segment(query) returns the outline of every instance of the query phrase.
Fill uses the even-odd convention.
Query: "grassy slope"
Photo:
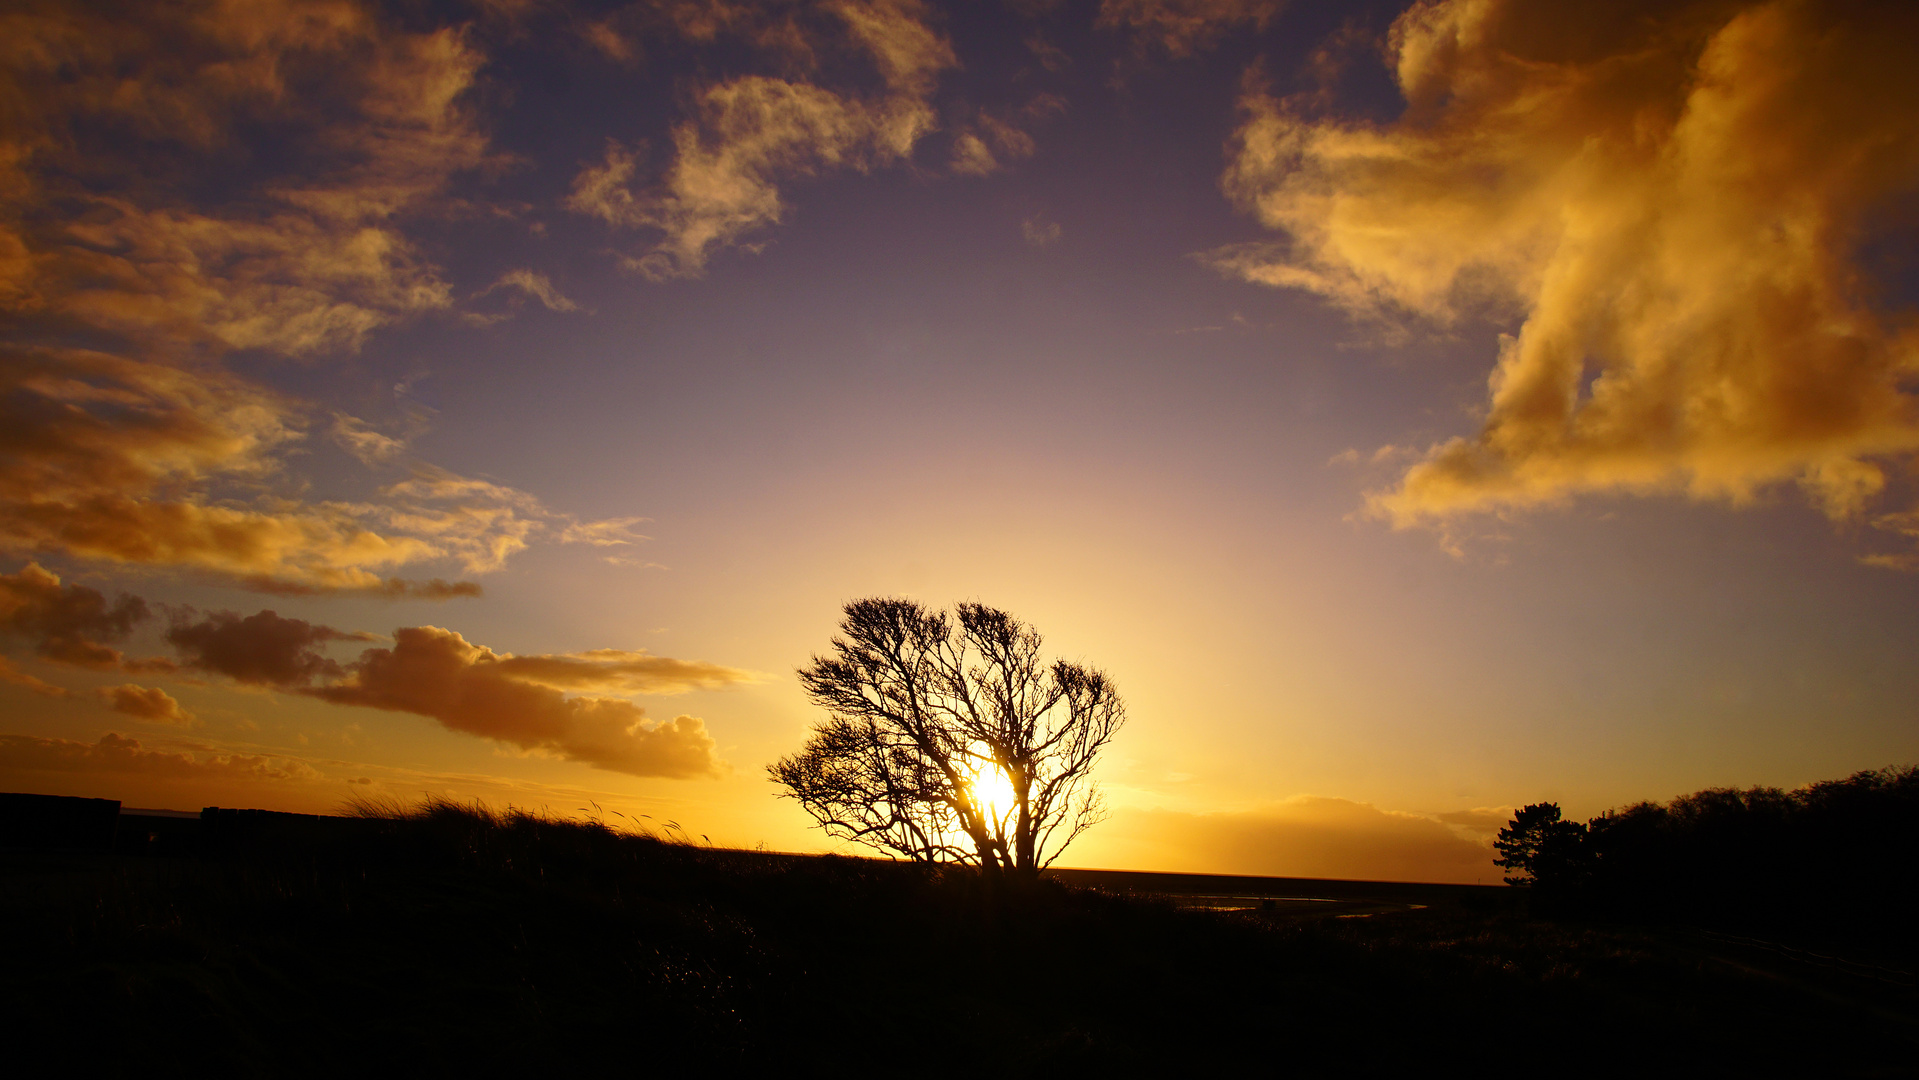
[[[1226,917],[1049,884],[1027,895],[988,897],[973,878],[857,859],[755,856],[703,850],[531,818],[493,820],[445,806],[407,819],[365,823],[350,836],[197,859],[9,856],[0,879],[7,920],[0,1004],[19,1054],[58,1053],[66,1065],[183,1066],[205,1074],[318,1073],[379,1066],[430,1070],[577,1067],[642,1072],[663,1066],[774,1065],[832,1057],[942,1075],[988,1067],[1021,1075],[1072,1065],[1134,1072],[1250,1064],[1258,1073],[1365,1074],[1427,1068],[1444,1061],[1575,1074],[1662,1071],[1907,1075],[1915,1051],[1912,992],[1725,955],[1674,935],[1585,928],[1444,908],[1368,919]]]

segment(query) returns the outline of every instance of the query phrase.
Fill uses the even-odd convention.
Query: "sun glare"
[[[994,821],[1003,820],[1016,806],[1016,796],[1009,776],[996,765],[987,765],[974,773],[972,784],[975,798],[983,806]]]

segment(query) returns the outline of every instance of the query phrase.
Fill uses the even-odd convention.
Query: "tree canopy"
[[[906,599],[874,598],[848,603],[828,656],[816,656],[797,673],[810,699],[828,712],[800,751],[767,767],[771,777],[828,832],[913,860],[977,865],[990,876],[1034,877],[1078,836],[1104,817],[1101,793],[1091,774],[1097,757],[1125,721],[1125,708],[1111,680],[1099,670],[1065,660],[1043,661],[1039,632],[1004,611],[976,603],[959,603],[951,614]]]

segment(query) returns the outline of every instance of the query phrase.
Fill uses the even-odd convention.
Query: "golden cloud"
[[[55,2],[15,5],[0,21],[5,63],[0,66],[0,306],[18,314],[67,317],[144,342],[184,342],[295,353],[356,347],[369,330],[400,315],[448,305],[449,289],[389,221],[442,189],[451,174],[486,162],[485,140],[459,102],[481,63],[458,30],[402,33],[345,0],[283,0],[245,4],[205,0],[183,5],[134,5],[113,11]],[[267,117],[278,121],[299,148],[290,177],[235,203],[240,209],[212,213],[96,190],[142,169],[142,153],[175,155],[182,146],[215,168],[239,148],[241,126]]]
[[[1602,5],[1580,11],[1519,0],[1427,0],[1403,13],[1390,32],[1389,49],[1407,106],[1400,120],[1380,125],[1314,117],[1317,97],[1278,99],[1250,84],[1224,190],[1286,239],[1212,252],[1215,266],[1251,281],[1316,292],[1366,318],[1447,324],[1472,314],[1517,315],[1522,325],[1501,343],[1480,433],[1431,446],[1393,488],[1369,493],[1370,511],[1402,527],[1472,512],[1547,505],[1584,492],[1681,492],[1695,499],[1744,503],[1768,485],[1796,481],[1834,519],[1859,515],[1886,484],[1882,459],[1919,448],[1919,418],[1905,386],[1919,364],[1912,312],[1882,312],[1856,253],[1889,201],[1919,185],[1919,68],[1910,62],[1919,11],[1897,5],[1795,2]]]
[[[916,0],[846,0],[821,6],[840,23],[840,30],[877,69],[885,89],[877,96],[846,95],[803,80],[751,74],[710,85],[699,92],[689,120],[673,128],[674,158],[657,184],[638,186],[639,164],[636,154],[614,142],[599,164],[587,167],[576,178],[566,205],[617,227],[657,231],[662,236],[651,249],[626,264],[654,280],[702,274],[710,249],[739,243],[746,234],[780,222],[784,209],[779,182],[842,167],[863,171],[909,157],[916,142],[938,125],[929,98],[939,72],[957,64],[949,43],[926,24],[926,8]],[[780,26],[784,32],[760,43],[782,43],[781,52],[811,58],[815,37],[792,17],[761,24],[740,4],[680,5],[682,33],[697,40],[752,27]]]
[[[212,366],[226,349],[258,349],[292,355],[352,349],[386,321],[450,304],[450,289],[397,229],[402,215],[435,211],[452,176],[490,163],[485,138],[463,102],[483,60],[460,29],[405,31],[353,0],[212,0],[112,9],[30,0],[0,15],[0,303],[15,341],[69,340],[77,329],[107,352],[0,344],[0,550],[61,552],[95,561],[202,569],[272,593],[348,591],[429,599],[479,594],[471,582],[410,582],[391,575],[399,566],[453,558],[474,572],[493,569],[537,534],[579,525],[503,488],[451,498],[401,496],[379,508],[262,495],[309,424],[301,406]],[[182,185],[129,181],[145,174],[251,176],[261,160],[283,159],[278,175],[251,179],[220,206],[186,206],[170,194]],[[372,466],[399,461],[406,446],[351,417],[335,417],[334,441]],[[501,281],[556,308],[570,303],[537,274],[520,270]]]
[[[161,689],[144,687],[132,684],[99,688],[98,694],[115,711],[146,722],[190,726],[194,721],[193,715],[182,708],[179,702]]]
[[[380,574],[389,568],[436,559],[457,559],[473,574],[493,570],[537,536],[597,544],[632,543],[631,519],[586,522],[548,510],[528,493],[417,462],[373,504],[253,498],[250,505],[209,497],[210,484],[258,486],[280,470],[280,452],[303,437],[304,417],[296,404],[216,369],[129,360],[80,350],[0,350],[0,549],[52,551],[125,564],[191,567],[227,575],[262,591],[290,594],[350,590],[381,596],[439,599],[480,594],[472,582],[410,582]],[[333,434],[355,455],[378,462],[403,450],[350,417],[337,417]]]
[[[393,647],[369,649],[351,666],[347,680],[305,692],[334,703],[413,713],[434,719],[452,730],[630,775],[684,778],[719,775],[723,767],[701,719],[683,715],[663,724],[649,721],[643,708],[621,698],[565,696],[564,690],[588,688],[665,692],[751,681],[751,674],[714,665],[679,661],[614,650],[554,656],[515,657],[469,643],[457,632],[430,626],[397,629]]]

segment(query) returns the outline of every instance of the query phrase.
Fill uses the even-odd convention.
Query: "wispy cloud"
[[[1125,30],[1132,35],[1136,49],[1143,54],[1158,50],[1174,58],[1187,58],[1212,47],[1225,33],[1239,28],[1263,29],[1283,6],[1281,0],[1102,0],[1096,22],[1100,28]]]
[[[1024,219],[1021,224],[1022,236],[1029,245],[1041,248],[1050,246],[1058,242],[1063,236],[1063,228],[1058,222],[1042,215],[1033,215]]]
[[[388,436],[373,430],[363,420],[341,413],[335,413],[331,434],[335,443],[366,465],[373,467],[394,463],[407,452],[408,446],[405,440]]]
[[[837,25],[828,31],[769,8],[763,18],[746,5],[682,5],[681,32],[696,39],[738,34],[790,58],[810,59],[813,50],[854,46],[876,68],[884,88],[877,96],[832,90],[803,78],[747,75],[707,85],[698,91],[690,118],[673,128],[673,158],[657,182],[643,182],[639,154],[617,143],[610,143],[602,160],[577,174],[567,206],[618,227],[657,232],[660,238],[648,250],[626,259],[628,267],[654,279],[700,275],[713,249],[744,243],[745,237],[781,221],[785,208],[779,185],[787,179],[840,169],[864,171],[909,157],[920,138],[938,126],[930,98],[938,73],[957,64],[949,43],[928,25],[926,8],[916,0],[842,0],[820,6]]]
[[[559,291],[546,275],[526,268],[507,271],[491,285],[475,294],[473,299],[477,300],[509,290],[513,293],[503,310],[490,314],[469,311],[463,316],[471,323],[486,325],[508,318],[520,309],[523,299],[529,297],[538,301],[549,311],[568,313],[582,310],[579,305]]]

